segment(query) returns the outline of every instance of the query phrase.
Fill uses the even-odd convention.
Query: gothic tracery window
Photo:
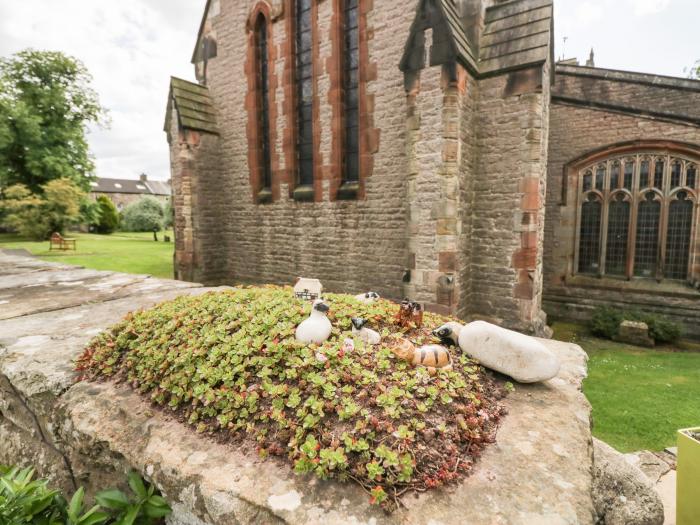
[[[583,167],[579,172],[579,188],[576,266],[578,273],[610,276],[684,280],[689,279],[693,246],[694,226],[698,219],[695,212],[698,195],[698,160],[671,152],[651,150],[637,153],[614,156]]]

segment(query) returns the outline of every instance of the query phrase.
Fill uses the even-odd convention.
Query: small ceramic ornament
[[[430,374],[434,374],[437,369],[452,370],[452,360],[449,351],[444,347],[440,345],[427,345],[417,348],[407,339],[400,337],[396,344],[389,348],[397,357],[410,363],[415,366],[425,366]]]
[[[458,340],[462,325],[454,321],[450,321],[431,332],[435,337],[439,338],[442,344],[448,346],[458,346]]]
[[[371,291],[365,293],[356,295],[354,298],[363,303],[368,304],[372,303],[381,298],[377,292]]]
[[[329,306],[321,300],[318,299],[314,301],[310,316],[305,320],[300,323],[296,330],[296,340],[303,343],[309,344],[313,343],[318,344],[322,344],[330,337],[332,326],[326,314],[329,310]]]
[[[295,297],[300,299],[313,301],[322,298],[322,283],[317,279],[299,277],[295,283],[294,290]]]
[[[419,328],[422,326],[423,318],[423,306],[419,303],[406,299],[399,305],[399,311],[395,318],[395,323],[402,328],[408,328],[413,324],[415,328]]]
[[[360,338],[364,342],[371,345],[378,345],[381,341],[381,337],[379,333],[365,326],[367,322],[365,319],[359,318],[351,318],[352,326],[352,333]]]

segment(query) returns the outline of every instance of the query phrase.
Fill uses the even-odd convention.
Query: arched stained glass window
[[[600,240],[602,211],[602,205],[598,197],[593,193],[589,193],[586,200],[582,206],[580,226],[579,259],[579,264],[578,271],[582,273],[598,273],[599,269]]]
[[[639,188],[642,189],[649,187],[650,163],[649,159],[646,158],[641,161],[640,170],[640,177]]]
[[[628,190],[631,190],[633,185],[633,180],[635,167],[635,163],[634,159],[626,159],[625,161],[624,178],[624,182],[623,187]]]
[[[659,229],[661,213],[661,202],[655,199],[657,193],[650,191],[644,195],[643,200],[639,203],[638,208],[635,250],[634,273],[636,276],[647,277],[655,277],[657,268],[659,247]]]
[[[605,273],[612,275],[625,275],[626,271],[628,238],[629,234],[630,208],[630,202],[625,200],[625,193],[616,193],[609,205],[608,212],[608,219]]]
[[[654,187],[658,189],[663,189],[663,183],[664,169],[665,163],[662,158],[656,158],[654,165]]]
[[[697,175],[697,169],[698,171],[697,165],[688,163],[686,170],[686,181],[685,186],[695,190],[696,185]]]
[[[682,168],[682,164],[680,160],[675,159],[671,165],[671,188],[678,188],[681,184]]]
[[[688,275],[689,252],[692,228],[693,202],[689,200],[687,192],[679,191],[669,205],[668,228],[666,246],[664,276],[670,279],[687,279]]]
[[[620,187],[620,178],[621,166],[620,162],[616,160],[611,163],[610,186],[610,190],[612,191]]]
[[[260,14],[257,19],[255,28],[256,50],[257,87],[258,107],[259,146],[261,154],[262,174],[261,187],[270,189],[271,185],[272,172],[271,168],[270,135],[269,90],[268,38],[267,31],[267,24],[264,16]]]
[[[578,273],[606,275],[631,279],[635,277],[659,279],[689,280],[694,277],[690,274],[694,231],[698,224],[697,203],[700,196],[698,176],[700,156],[690,156],[670,150],[650,149],[633,153],[627,152],[604,159],[597,158],[589,164],[580,166],[579,207],[577,220],[578,252],[574,263]]]
[[[599,191],[603,191],[606,171],[606,167],[604,164],[597,167],[596,171],[595,184],[595,188]]]

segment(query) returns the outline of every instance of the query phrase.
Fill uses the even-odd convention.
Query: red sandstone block
[[[439,272],[454,272],[456,269],[456,252],[439,252]]]

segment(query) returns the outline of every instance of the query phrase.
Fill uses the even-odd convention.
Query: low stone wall
[[[563,360],[561,375],[543,384],[519,385],[505,400],[509,413],[503,420],[496,443],[488,448],[470,477],[460,484],[403,499],[406,507],[389,516],[369,504],[368,497],[357,485],[295,476],[288,465],[276,460],[262,460],[244,447],[216,442],[199,435],[164,412],[152,407],[128,387],[111,383],[76,383],[72,362],[91,338],[130,312],[184,294],[200,294],[212,290],[187,283],[63,266],[0,254],[0,463],[35,465],[40,475],[71,492],[76,485],[84,485],[89,495],[106,486],[123,486],[127,470],[134,468],[155,484],[174,508],[170,524],[295,523],[303,524],[362,523],[442,524],[483,523],[531,524],[536,523],[591,524],[596,518],[591,496],[593,473],[589,405],[580,389],[586,373],[586,355],[577,345],[543,340]]]

